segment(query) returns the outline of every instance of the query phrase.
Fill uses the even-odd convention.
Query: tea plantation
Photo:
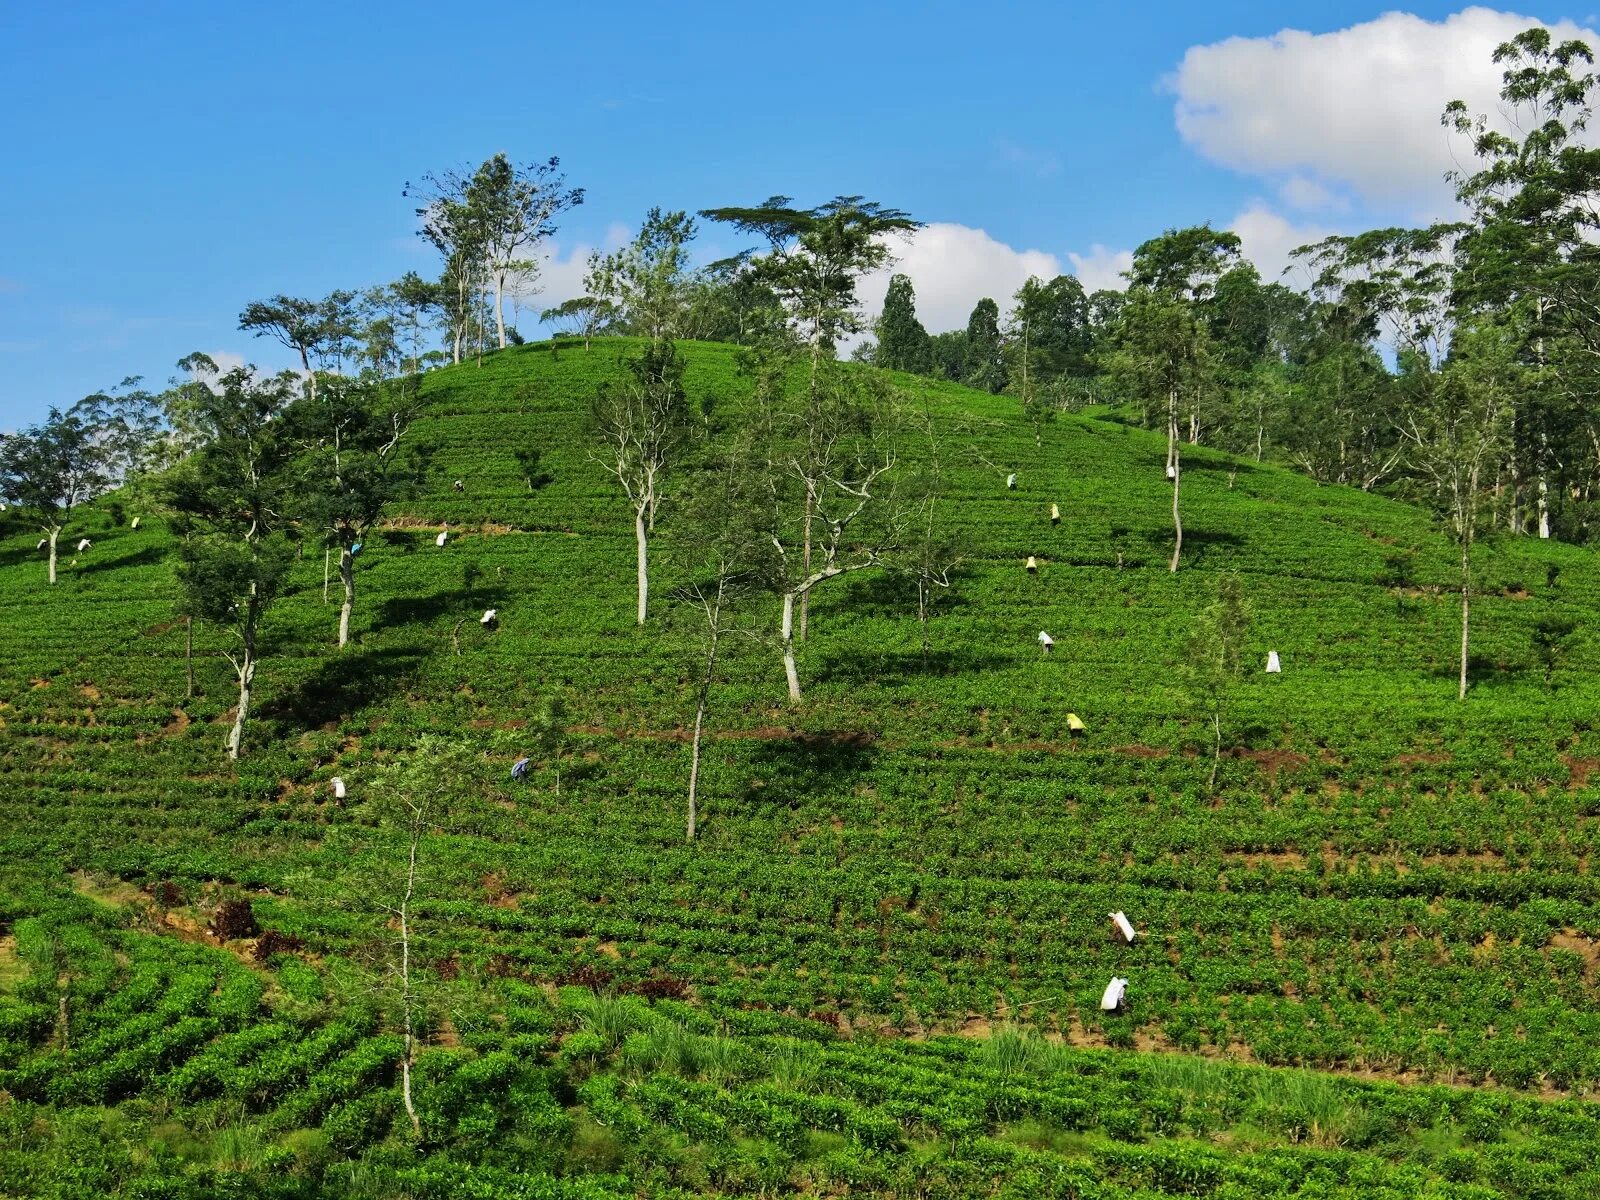
[[[699,839],[683,840],[696,671],[693,617],[660,600],[647,626],[634,625],[632,513],[590,453],[585,405],[627,343],[521,347],[427,375],[416,437],[437,447],[427,493],[400,506],[359,555],[355,643],[340,653],[314,547],[270,618],[259,711],[236,769],[221,754],[236,692],[220,636],[196,626],[197,695],[185,698],[184,626],[174,613],[173,536],[133,498],[108,496],[69,531],[93,540],[48,589],[34,531],[12,522],[0,538],[0,1196],[563,1197],[667,1195],[1590,1197],[1600,1186],[1600,885],[1597,881],[1600,560],[1588,549],[1518,537],[1484,547],[1468,701],[1454,698],[1458,610],[1451,545],[1421,509],[1201,448],[1186,449],[1184,564],[1172,574],[1164,440],[1099,413],[1063,415],[1034,431],[1013,400],[900,376],[937,431],[947,515],[968,549],[957,585],[937,600],[925,656],[910,583],[869,571],[818,588],[799,662],[807,699],[790,707],[776,648],[738,637],[712,702]],[[392,849],[363,810],[371,780],[429,732],[469,745],[480,768],[482,812],[429,839],[430,882],[415,911],[428,1011],[414,1137],[397,1088],[399,1037],[382,971],[388,933],[366,882]],[[1237,572],[1254,619],[1213,794],[1210,733],[1177,667],[1220,573]],[[689,392],[735,413],[749,394],[731,346],[684,344]],[[534,745],[538,713],[557,697],[567,706],[560,756]],[[1562,653],[1541,654],[1535,633],[1555,613],[1579,624]],[[1112,975],[1130,980],[1126,1009],[1104,1014],[1098,999]],[[532,443],[547,477],[529,485],[513,452]],[[1132,946],[1110,937],[1114,909],[1139,930]]]

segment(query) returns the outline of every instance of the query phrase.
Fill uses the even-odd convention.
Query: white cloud
[[[898,261],[863,278],[856,291],[868,315],[875,318],[880,311],[890,276],[902,272],[911,278],[915,292],[918,317],[929,333],[964,328],[975,303],[986,296],[995,300],[1003,313],[1009,309],[1011,298],[1031,275],[1047,281],[1062,273],[1062,264],[1055,255],[1039,250],[1017,250],[991,237],[986,231],[953,223],[936,222],[926,225],[908,239],[897,239],[891,244]]]
[[[226,350],[214,350],[206,353],[217,366],[217,375],[225,374],[230,371],[247,365],[248,361],[244,355]]]
[[[1473,113],[1488,113],[1504,126],[1499,97],[1501,67],[1491,60],[1496,46],[1539,22],[1533,18],[1474,6],[1435,23],[1401,11],[1322,35],[1287,28],[1267,38],[1234,38],[1189,49],[1168,83],[1177,96],[1175,115],[1179,134],[1203,156],[1232,169],[1268,177],[1299,176],[1285,186],[1305,200],[1317,196],[1307,185],[1344,185],[1373,202],[1437,211],[1450,203],[1451,193],[1443,172],[1469,165],[1464,140],[1441,127],[1440,116],[1447,102],[1460,98]],[[1551,26],[1558,39],[1581,38],[1600,46],[1600,37],[1566,19]]]
[[[1317,181],[1297,174],[1284,181],[1279,188],[1279,195],[1283,202],[1290,207],[1305,211],[1348,211],[1350,207],[1349,199]]]
[[[1068,253],[1073,272],[1087,293],[1092,293],[1099,290],[1124,290],[1128,284],[1123,274],[1132,268],[1133,252],[1127,249],[1116,250],[1095,242],[1086,254]]]
[[[1250,203],[1227,227],[1241,238],[1241,253],[1254,264],[1265,282],[1284,282],[1303,289],[1306,281],[1292,274],[1285,279],[1282,272],[1290,263],[1290,252],[1297,248],[1323,239],[1335,231],[1312,225],[1295,224],[1260,201]]]

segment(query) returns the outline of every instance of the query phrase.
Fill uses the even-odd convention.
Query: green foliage
[[[964,346],[964,382],[969,386],[992,393],[1004,391],[1007,381],[1007,373],[1000,329],[998,305],[989,297],[978,301],[969,317]]]
[[[932,366],[931,352],[928,334],[916,316],[914,291],[910,277],[897,273],[891,277],[880,316],[876,324],[877,348],[874,363],[886,369],[927,374]]]
[[[1552,1196],[1592,1194],[1595,1135],[1588,1101],[1285,1074],[1227,1060],[1580,1090],[1600,1076],[1586,956],[1595,899],[1580,861],[1594,851],[1583,760],[1600,755],[1591,729],[1592,640],[1573,632],[1551,694],[1534,639],[1550,610],[1588,620],[1600,590],[1588,550],[1519,540],[1489,545],[1480,564],[1482,704],[1459,712],[1448,696],[1454,546],[1422,511],[1197,447],[1185,450],[1196,562],[1182,580],[1162,572],[1161,438],[1094,415],[1063,415],[1035,437],[1011,399],[926,383],[913,396],[938,433],[939,521],[967,546],[960,591],[939,609],[928,669],[904,579],[869,572],[820,595],[806,655],[808,708],[778,709],[784,678],[763,654],[726,659],[704,766],[717,803],[693,846],[679,820],[698,629],[683,620],[633,631],[628,532],[583,441],[586,399],[625,369],[615,356],[525,347],[425,379],[416,437],[437,444],[441,486],[399,501],[364,570],[376,622],[359,651],[328,665],[318,562],[295,560],[262,632],[284,651],[262,689],[262,748],[246,773],[218,772],[209,739],[228,702],[200,697],[173,715],[183,632],[170,630],[172,534],[153,517],[133,531],[90,506],[81,517],[115,571],[72,575],[47,607],[22,583],[0,590],[7,854],[0,874],[0,1017],[1,1189],[30,1195],[71,1180],[216,1195],[218,1160],[254,1161],[249,1186],[597,1196],[750,1187],[1000,1194],[1005,1188],[1210,1188],[1218,1194],[1408,1195],[1505,1179]],[[387,962],[399,829],[375,817],[391,800],[386,768],[423,787],[454,777],[459,806],[428,829],[417,937],[420,1141],[399,1116],[399,1011],[355,963]],[[1171,668],[1229,571],[1247,583],[1253,620],[1227,691],[1225,753],[1192,760],[1188,682]],[[175,935],[227,894],[251,896],[262,923],[308,943],[266,972]],[[685,394],[720,400],[710,459],[723,462],[752,394],[732,348],[681,345]],[[1071,1042],[1159,1039],[1215,1058],[1087,1050],[1020,1030],[988,1041],[939,1034],[1006,1017]],[[508,783],[509,750],[529,753],[548,724],[567,744],[561,791]],[[139,886],[173,881],[164,909],[74,897],[66,870],[80,867]],[[664,549],[687,545],[697,465],[659,528]],[[514,451],[537,428],[552,482],[530,494]],[[459,772],[412,757],[431,729],[465,746]],[[901,491],[930,469],[929,441],[899,433]],[[1111,973],[1132,977],[1128,1015],[1100,1015],[1098,992]],[[1104,914],[1121,908],[1141,929],[1133,947],[1107,941]],[[1255,645],[1282,651],[1285,675],[1259,676]],[[1382,580],[1386,556],[1412,547],[1404,582]],[[1558,563],[1561,595],[1523,596]],[[200,672],[229,642],[200,630]],[[502,611],[497,634],[473,628],[487,605]],[[1042,626],[1058,639],[1045,661],[1032,640]],[[995,463],[1019,470],[1015,492],[999,486]],[[670,582],[711,577],[672,561]],[[1399,622],[1389,587],[1414,591]],[[64,974],[69,1041],[56,1033]],[[1068,739],[1068,705],[1090,732]],[[144,1148],[186,1146],[178,1164]],[[34,569],[15,553],[0,578]]]

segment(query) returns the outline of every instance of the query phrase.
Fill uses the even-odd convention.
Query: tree
[[[1208,783],[1208,794],[1214,794],[1221,753],[1224,717],[1241,671],[1243,645],[1252,618],[1238,576],[1229,571],[1218,577],[1215,599],[1199,614],[1188,643],[1184,671],[1192,699],[1201,706],[1212,728],[1214,753]]]
[[[1402,431],[1411,449],[1410,460],[1423,486],[1423,494],[1458,547],[1460,571],[1460,638],[1458,700],[1465,700],[1468,688],[1469,635],[1473,548],[1482,528],[1492,468],[1505,450],[1512,399],[1518,392],[1520,367],[1515,356],[1520,332],[1505,323],[1483,319],[1464,324],[1455,331],[1448,367],[1440,380],[1418,388],[1419,396],[1409,405]],[[1429,365],[1420,362],[1412,368],[1416,374],[1426,373]]]
[[[279,295],[266,300],[252,302],[240,313],[238,328],[259,337],[269,336],[298,355],[312,396],[317,393],[317,372],[338,364],[348,349],[356,333],[355,292],[336,290],[320,301]]]
[[[250,368],[236,368],[219,377],[216,388],[194,396],[196,421],[205,443],[169,476],[167,500],[189,533],[180,549],[179,577],[186,612],[226,628],[237,638],[237,651],[228,654],[239,683],[238,709],[226,743],[229,759],[239,758],[261,650],[259,637],[262,618],[284,588],[295,552],[289,538],[298,500],[299,477],[292,469],[296,448],[281,419],[296,383],[289,373],[258,381]]]
[[[771,288],[752,266],[752,252],[745,252],[708,264],[694,274],[689,294],[689,307],[686,319],[692,337],[700,340],[721,341],[749,347],[776,341],[787,317],[781,303]]]
[[[403,382],[365,383],[338,380],[318,399],[295,405],[291,412],[292,434],[302,449],[298,468],[304,481],[299,505],[306,527],[319,530],[329,546],[338,550],[343,597],[338,624],[338,647],[347,646],[356,593],[354,566],[357,548],[391,502],[410,492],[420,479],[418,460],[401,456],[399,448],[415,413],[415,392]]]
[[[400,373],[417,374],[422,370],[426,331],[432,324],[441,306],[438,285],[423,279],[416,272],[408,272],[395,282],[368,290],[363,299],[365,314],[363,333],[365,342],[364,357],[381,378]]]
[[[611,305],[629,333],[656,339],[671,339],[686,336],[693,283],[688,267],[688,246],[697,234],[695,221],[684,211],[665,213],[658,207],[652,207],[633,242],[610,255],[592,254],[584,285],[589,296]]]
[[[1167,438],[1166,473],[1171,484],[1174,548],[1169,569],[1176,573],[1180,562],[1183,536],[1180,501],[1182,467],[1180,420],[1186,409],[1191,430],[1196,431],[1207,392],[1215,386],[1216,372],[1206,304],[1219,278],[1238,260],[1240,241],[1237,235],[1202,226],[1167,232],[1138,246],[1128,275],[1129,289],[1118,314],[1113,351],[1107,361],[1114,379],[1145,402],[1147,420],[1164,409]]]
[[[756,276],[779,298],[811,356],[811,387],[815,390],[818,365],[824,354],[831,356],[839,337],[864,330],[855,288],[860,276],[891,261],[889,238],[912,233],[922,225],[905,213],[856,196],[841,196],[811,209],[794,209],[788,196],[775,196],[755,207],[726,207],[701,211],[701,217],[733,225],[739,231],[759,235],[767,241],[766,253],[747,260]]]
[[[1547,688],[1551,683],[1554,671],[1566,657],[1570,638],[1577,631],[1578,623],[1573,618],[1557,613],[1546,613],[1535,622],[1531,636],[1534,649],[1543,670],[1543,677]]]
[[[921,424],[929,446],[924,468],[906,487],[903,541],[894,551],[889,563],[895,572],[912,580],[915,591],[923,667],[927,668],[930,651],[929,626],[937,593],[952,589],[965,554],[965,547],[943,519],[941,508],[944,492],[938,438],[931,418],[924,412]]]
[[[609,332],[618,319],[617,307],[609,301],[590,296],[583,296],[570,299],[557,306],[543,310],[540,315],[541,322],[550,325],[557,334],[568,334],[582,337],[587,350],[593,338]]]
[[[591,421],[602,448],[595,459],[616,477],[635,514],[637,580],[637,624],[645,624],[648,608],[648,544],[664,494],[666,480],[690,431],[692,419],[683,385],[684,362],[670,341],[655,340],[628,361],[626,373],[620,382],[604,384],[597,390],[591,408]]]
[[[57,580],[58,540],[74,509],[95,497],[109,485],[111,477],[107,455],[100,439],[92,399],[63,413],[52,407],[45,422],[14,434],[0,435],[0,498],[25,510],[45,537],[48,549],[47,581],[53,586]]]
[[[779,299],[790,325],[773,333],[798,336],[809,358],[802,423],[811,430],[819,430],[823,404],[821,369],[824,358],[832,358],[839,337],[865,329],[855,292],[860,276],[891,261],[890,239],[911,234],[922,225],[906,213],[857,196],[841,196],[813,209],[793,209],[789,196],[774,196],[755,208],[730,207],[703,211],[699,215],[766,238],[767,252],[747,260],[760,285]],[[819,496],[809,489],[804,496],[800,566],[802,578],[811,575],[813,527],[818,515]],[[800,592],[800,637],[805,638],[809,617],[809,587]],[[788,335],[777,338],[780,354],[791,347]],[[781,379],[785,373],[776,369],[768,378]]]
[[[459,364],[475,323],[481,326],[482,298],[486,284],[487,236],[481,215],[466,204],[464,180],[451,174],[448,186],[425,176],[423,189],[414,189],[409,183],[404,194],[422,196],[427,202],[415,211],[421,221],[421,234],[439,253],[444,262],[441,278],[433,286],[437,294],[451,348],[452,362]]]
[[[965,329],[944,332],[930,336],[929,342],[931,373],[934,377],[960,383],[966,377],[967,349],[967,335]]]
[[[740,451],[761,475],[756,488],[761,498],[760,531],[774,550],[781,605],[779,636],[790,700],[798,704],[801,694],[794,647],[796,608],[816,587],[838,576],[880,566],[900,535],[891,484],[895,464],[899,415],[897,397],[881,376],[866,376],[832,364],[822,375],[815,401],[802,406],[766,407],[746,434],[752,443]]]
[[[877,348],[874,362],[882,368],[927,375],[933,366],[928,333],[916,316],[914,287],[908,275],[896,273],[890,279],[881,314],[876,324]]]
[[[1600,347],[1600,257],[1594,249],[1600,222],[1593,200],[1600,187],[1600,154],[1588,132],[1600,78],[1593,70],[1594,49],[1582,40],[1555,42],[1549,29],[1536,25],[1495,48],[1494,61],[1504,67],[1499,123],[1469,111],[1463,101],[1452,101],[1443,112],[1442,124],[1467,138],[1478,170],[1450,174],[1474,221],[1458,246],[1461,262],[1454,281],[1456,306],[1480,311],[1522,309],[1527,343],[1521,351],[1533,367],[1513,415],[1509,519],[1513,532],[1523,529],[1524,488],[1531,480],[1539,537],[1551,536],[1551,500],[1586,489],[1600,465],[1600,425],[1589,402],[1600,381],[1594,362]],[[1564,465],[1588,464],[1563,478]]]
[[[695,712],[691,742],[691,759],[686,808],[686,839],[693,842],[698,832],[701,750],[706,720],[728,636],[735,634],[755,637],[744,618],[750,601],[773,588],[775,568],[770,545],[750,518],[759,498],[748,494],[753,478],[725,463],[720,470],[711,471],[689,502],[675,555],[684,580],[670,592],[678,608],[693,613],[700,630]]]
[[[993,299],[983,298],[978,301],[970,315],[966,330],[965,351],[965,382],[971,387],[997,394],[1005,389],[1007,378],[1003,344],[1000,331],[998,306]]]
[[[446,278],[454,283],[459,311],[467,312],[466,296],[478,289],[493,289],[492,305],[499,348],[508,345],[503,301],[512,282],[537,270],[536,249],[557,231],[556,218],[584,201],[584,189],[568,188],[557,157],[517,167],[501,152],[484,161],[471,176],[460,170],[424,175],[419,186],[406,185],[405,194],[424,201],[416,211],[423,223],[423,234],[446,259]],[[460,337],[458,333],[456,361],[460,360]]]
[[[564,697],[558,693],[542,697],[527,728],[535,749],[553,769],[556,797],[561,795],[561,770],[568,744],[567,720],[568,712]]]
[[[374,783],[371,815],[382,842],[372,848],[371,870],[358,878],[360,902],[377,905],[394,937],[381,965],[402,1033],[403,1047],[400,1065],[403,1102],[415,1136],[422,1131],[412,1086],[426,995],[417,974],[418,908],[437,888],[438,867],[431,849],[435,839],[450,827],[467,823],[462,819],[477,789],[475,757],[467,749],[432,734],[423,734],[408,757],[387,767]]]
[[[1045,398],[1067,379],[1082,380],[1092,374],[1090,359],[1094,338],[1089,322],[1089,301],[1076,277],[1060,275],[1047,284],[1030,276],[1013,298],[1013,307],[1007,322],[1005,350],[1008,382],[1017,387],[1023,410],[1033,426],[1036,445],[1041,443],[1041,423],[1053,410],[1046,408]]]

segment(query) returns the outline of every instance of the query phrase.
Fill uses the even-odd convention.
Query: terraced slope
[[[905,379],[940,431],[950,517],[971,548],[965,578],[936,614],[926,663],[907,585],[879,576],[836,581],[818,593],[800,663],[808,699],[791,709],[772,649],[741,649],[714,709],[702,839],[685,846],[681,820],[695,664],[684,626],[633,627],[631,524],[581,431],[586,396],[617,368],[618,345],[526,347],[428,376],[421,436],[438,444],[438,481],[362,551],[356,646],[337,654],[317,560],[275,612],[251,754],[235,773],[219,754],[232,691],[225,662],[203,659],[200,696],[184,700],[182,629],[172,618],[168,538],[157,519],[114,525],[107,505],[83,527],[96,541],[48,592],[29,532],[11,527],[0,547],[0,883],[20,962],[43,1010],[61,936],[85,921],[197,930],[218,897],[249,893],[261,923],[305,941],[328,996],[294,1012],[269,989],[255,1020],[292,1022],[307,1039],[345,1012],[339,964],[374,936],[347,901],[360,866],[363,783],[427,729],[479,747],[494,826],[440,840],[442,882],[423,910],[430,962],[483,1018],[476,1032],[437,1033],[488,1055],[542,983],[576,980],[686,998],[691,1021],[726,1021],[749,1037],[971,1034],[1017,1020],[1081,1048],[1171,1049],[1368,1075],[1585,1093],[1600,1079],[1594,766],[1599,565],[1590,551],[1517,539],[1489,550],[1475,618],[1473,696],[1455,702],[1450,548],[1414,508],[1196,449],[1187,461],[1184,569],[1168,573],[1167,492],[1160,439],[1106,419],[1067,416],[1045,426],[1040,445],[1007,399]],[[1239,571],[1254,615],[1250,661],[1281,653],[1283,675],[1251,674],[1233,708],[1217,795],[1206,791],[1208,737],[1173,668],[1219,571]],[[505,777],[543,700],[568,701],[573,748],[557,789],[551,763],[524,786]],[[732,347],[687,346],[689,387],[734,413],[744,392]],[[0,1068],[52,1075],[53,1014],[0,1026]],[[130,900],[110,915],[67,896],[75,878],[173,884],[160,907]],[[1115,1141],[1164,1132],[1146,1087],[1087,1123]],[[264,1128],[319,1124],[334,1103],[367,1102],[380,1138],[394,1107],[382,1077]],[[1531,641],[1540,617],[1559,610],[1582,625],[1549,682]],[[223,1026],[192,1025],[159,1062],[170,1073],[214,1050]],[[96,1083],[41,1090],[0,1082],[37,1103],[116,1099]],[[530,1035],[549,1053],[586,1020],[559,1004]],[[532,440],[553,478],[535,492],[518,476],[512,450]],[[648,1122],[691,1102],[749,1131],[710,1098],[634,1100]],[[1112,973],[1132,980],[1127,1013],[1103,1015],[1096,1001]],[[1386,556],[1413,547],[1414,587],[1382,586]],[[1106,936],[1108,911],[1127,910],[1142,934],[1131,948]],[[1099,1178],[1162,1190],[1167,1181],[1101,1165]],[[903,1137],[944,1125],[890,1105]],[[603,1079],[621,1040],[579,1054]],[[969,1134],[993,1135],[1015,1115],[986,1111]],[[604,1099],[563,1096],[567,1113],[597,1114]],[[1590,1109],[1576,1105],[1577,1144],[1592,1144]],[[937,1042],[957,1076],[971,1050]],[[195,1000],[181,1020],[223,1022]],[[475,618],[494,605],[502,627],[485,634]],[[332,803],[332,776],[350,784],[350,802]]]

